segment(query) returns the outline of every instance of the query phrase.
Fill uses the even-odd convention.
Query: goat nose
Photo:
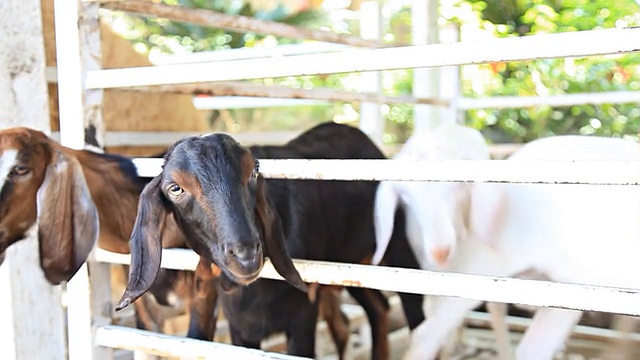
[[[227,256],[236,258],[243,261],[247,261],[252,260],[257,257],[260,250],[260,242],[255,245],[233,245],[227,246],[226,250]]]
[[[436,263],[441,266],[446,264],[449,257],[449,255],[451,251],[451,247],[449,246],[443,246],[441,247],[436,247],[436,248],[432,250],[432,256]]]

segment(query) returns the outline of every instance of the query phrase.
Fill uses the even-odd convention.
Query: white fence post
[[[102,123],[102,110],[103,90],[85,90],[84,83],[86,71],[101,69],[100,31],[98,12],[99,4],[77,0],[54,0],[56,38],[60,125],[61,145],[78,149],[91,145],[99,148],[104,142],[104,127]],[[95,342],[96,328],[111,323],[111,296],[109,266],[104,264],[90,263],[82,266],[67,286],[68,312],[69,360],[104,360],[113,358],[113,349],[97,346]],[[91,134],[89,139],[86,134]]]
[[[441,68],[439,88],[437,97],[452,101],[448,107],[440,107],[440,122],[455,122],[464,123],[463,112],[459,111],[457,107],[458,101],[461,97],[460,70],[460,66],[450,66]],[[459,30],[457,24],[453,23],[449,23],[439,29],[439,39],[441,43],[453,43],[459,41]]]
[[[29,236],[7,249],[4,264],[0,266],[0,344],[1,359],[25,360],[40,359],[62,360],[66,358],[65,340],[64,313],[61,302],[61,287],[52,286],[46,281],[40,267],[38,243],[35,231],[29,231]],[[47,92],[45,77],[45,60],[40,1],[36,0],[5,0],[0,3],[0,31],[11,36],[0,36],[0,101],[0,127],[27,126],[50,132]]]
[[[438,43],[439,39],[438,22],[438,0],[413,0],[411,9],[413,44],[417,45]],[[442,70],[439,68],[417,68],[413,70],[413,95],[419,97],[437,97],[440,93],[440,79]],[[414,105],[414,131],[427,130],[439,124],[443,114],[439,107],[427,105]]]
[[[381,115],[380,108],[381,104],[377,102],[361,102],[360,117],[360,123],[359,128],[373,140],[376,145],[381,146],[384,127],[384,123]],[[360,12],[360,25],[361,37],[365,39],[380,39],[381,33],[381,19],[380,6],[377,0],[371,0],[362,2]],[[374,72],[360,73],[361,85],[365,92],[380,93],[381,89],[381,72]]]

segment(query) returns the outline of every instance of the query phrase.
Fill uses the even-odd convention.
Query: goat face
[[[383,255],[393,230],[393,213],[398,203],[403,203],[407,216],[407,235],[414,252],[419,255],[423,268],[438,267],[446,266],[454,251],[457,243],[460,239],[466,237],[470,196],[470,184],[460,183],[399,182],[398,182],[382,182],[376,191],[375,220],[377,249],[373,261],[379,261]]]
[[[13,128],[0,131],[0,259],[4,258],[4,253],[7,247],[26,236],[26,232],[38,220],[38,231],[41,266],[47,279],[54,284],[70,279],[83,263],[96,242],[98,234],[98,215],[85,181],[81,167],[75,158],[41,132],[25,128]]]
[[[44,162],[51,157],[51,149],[37,133],[35,137],[29,132],[10,129],[2,132],[0,136],[0,181],[2,182],[0,190],[0,253],[4,253],[7,247],[26,236],[27,230],[35,224],[37,215],[36,204],[37,190],[43,182],[47,164]]]
[[[377,189],[375,207],[376,249],[373,259],[373,263],[378,263],[384,254],[392,233],[395,208],[400,202],[405,206],[407,214],[407,234],[414,253],[419,254],[418,258],[426,262],[422,264],[423,269],[431,266],[442,267],[447,265],[459,240],[465,238],[469,232],[470,212],[473,190],[473,185],[464,183],[430,182],[382,182]],[[474,160],[489,159],[488,147],[481,133],[474,129],[454,123],[447,122],[431,130],[414,134],[405,144],[395,158],[405,160]]]
[[[269,198],[264,180],[257,172],[257,162],[247,150],[226,134],[214,134],[209,136],[188,138],[174,145],[166,154],[163,172],[146,186],[141,195],[138,210],[138,214],[130,242],[132,257],[129,285],[117,308],[123,308],[147,291],[157,275],[161,258],[161,236],[167,214],[172,213],[177,223],[186,236],[188,245],[206,260],[215,263],[221,270],[221,282],[227,290],[234,284],[247,285],[256,280],[263,265],[263,256],[269,256],[277,271],[294,286],[306,291],[306,287],[295,268],[286,249],[280,219]]]

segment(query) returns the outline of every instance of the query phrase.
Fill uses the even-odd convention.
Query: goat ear
[[[398,205],[399,197],[393,182],[380,182],[377,188],[376,193],[374,209],[374,222],[376,238],[376,249],[372,259],[372,264],[378,264],[382,261],[392,235],[394,226],[395,214]]]
[[[270,199],[267,193],[266,185],[263,177],[258,174],[256,196],[255,215],[262,227],[266,251],[272,262],[277,272],[289,283],[300,290],[306,292],[308,291],[308,287],[303,281],[299,273],[293,264],[291,257],[286,247],[284,239],[284,233],[282,227],[281,220]]]
[[[160,268],[162,251],[162,234],[165,227],[167,212],[165,201],[159,185],[161,178],[161,174],[146,185],[140,196],[137,215],[130,240],[131,262],[129,278],[127,288],[116,306],[116,310],[121,310],[145,293],[154,282]]]
[[[507,210],[506,208],[507,204],[506,199],[502,191],[502,184],[473,183],[470,187],[470,202],[468,211],[467,228],[468,233],[491,247],[495,249],[497,237],[496,231],[501,227],[506,219]]]
[[[46,169],[44,180],[37,193],[37,210],[40,262],[46,278],[50,283],[55,284],[70,280],[83,264],[96,243],[99,232],[99,216],[85,180],[81,166],[75,157],[66,155],[59,149],[54,148],[51,162]]]

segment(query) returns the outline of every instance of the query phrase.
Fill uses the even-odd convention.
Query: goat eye
[[[169,194],[172,196],[180,196],[184,191],[179,185],[175,184],[172,184],[168,189]]]
[[[11,172],[12,174],[16,175],[21,176],[25,175],[30,172],[30,169],[28,167],[20,165],[15,165],[17,166],[14,166]]]

